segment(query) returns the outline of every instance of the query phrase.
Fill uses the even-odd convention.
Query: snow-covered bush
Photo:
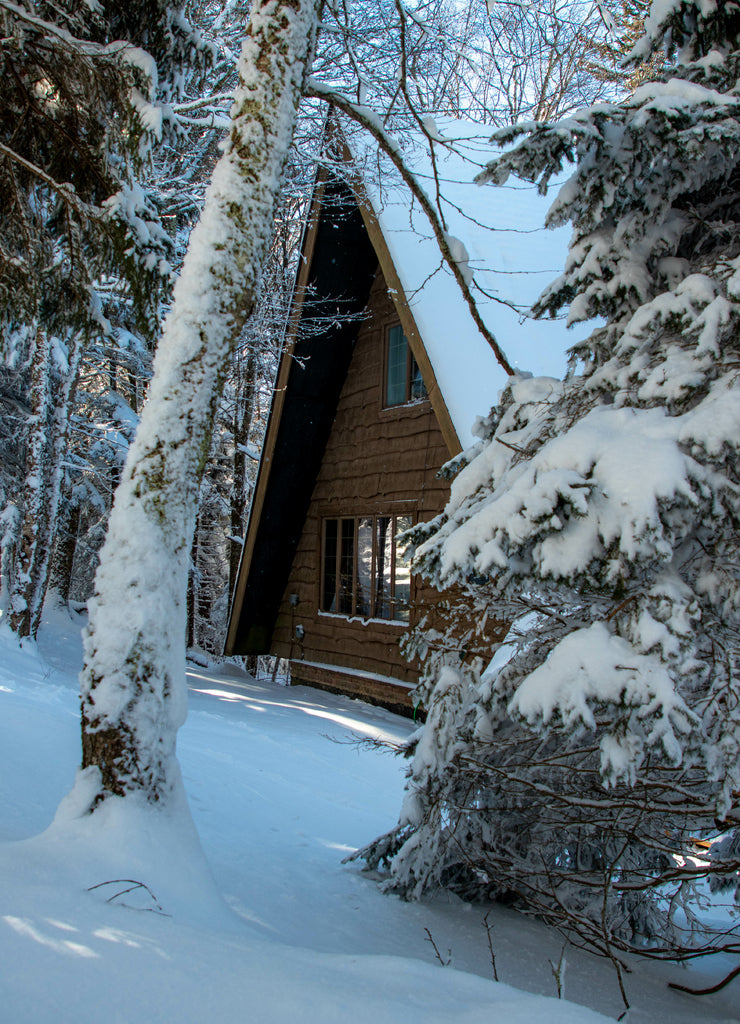
[[[400,825],[362,852],[371,865],[390,864],[389,887],[409,898],[444,884],[466,895],[512,896],[602,952],[639,947],[664,956],[731,941],[725,936],[704,934],[694,913],[701,886],[736,888],[740,864],[731,838],[740,818],[740,554],[737,541],[740,516],[740,224],[740,4],[731,0],[656,0],[635,57],[646,58],[662,46],[679,59],[660,81],[642,85],[624,103],[595,105],[553,125],[529,124],[497,133],[499,143],[518,143],[489,165],[480,182],[503,183],[511,172],[545,185],[571,160],[577,167],[548,214],[552,227],[572,220],[574,231],[565,272],[541,297],[534,311],[542,316],[570,305],[570,322],[600,317],[603,325],[572,350],[571,372],[565,381],[515,377],[477,433],[481,441],[458,461],[444,514],[414,532],[415,566],[441,588],[456,587],[472,624],[493,617],[514,623],[501,647],[487,645],[482,630],[454,623],[412,637],[411,649],[426,657],[419,695],[430,715],[416,743]],[[694,840],[721,838],[725,855],[698,861],[687,856]]]

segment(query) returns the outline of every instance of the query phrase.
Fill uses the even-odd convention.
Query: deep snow
[[[44,625],[38,647],[19,648],[2,625],[0,635],[0,1022],[37,1024],[158,1022],[333,1022],[479,1022],[588,1024],[603,1018],[570,1002],[554,1000],[555,984],[548,960],[558,961],[563,940],[543,926],[512,911],[496,907],[489,917],[500,984],[494,983],[482,919],[487,909],[447,898],[411,905],[381,894],[374,880],[341,863],[342,855],[391,826],[401,802],[403,763],[384,752],[352,742],[359,738],[401,739],[413,726],[409,721],[349,699],[253,680],[233,668],[191,671],[190,714],[177,743],[186,789],[205,858],[186,813],[163,814],[114,802],[101,817],[78,819],[66,800],[49,828],[59,804],[71,788],[78,759],[77,673],[80,659],[78,626],[58,611]],[[710,1024],[738,1019],[738,982],[718,995],[700,1000],[666,989],[667,978],[686,980],[687,973],[670,967],[638,964],[627,978],[631,1024],[693,1024],[699,1015]],[[623,1009],[610,965],[577,950],[567,951],[566,995],[613,1018]],[[126,878],[149,886],[115,897],[131,883],[104,884]],[[452,967],[438,965],[427,928],[445,960],[451,956]],[[690,982],[700,984],[705,976],[692,970]],[[716,964],[715,976],[732,965]]]

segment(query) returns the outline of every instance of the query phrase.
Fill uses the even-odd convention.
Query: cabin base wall
[[[422,720],[424,716],[421,709],[415,709],[411,695],[413,686],[393,679],[369,673],[364,673],[337,666],[294,660],[290,660],[290,685],[304,685],[334,693],[357,698],[374,705],[379,706],[406,717]]]

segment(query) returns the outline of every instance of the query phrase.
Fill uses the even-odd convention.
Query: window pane
[[[341,614],[351,615],[353,611],[354,544],[354,533],[355,521],[351,519],[341,519],[340,577],[339,582],[338,605],[337,611]]]
[[[375,609],[374,614],[376,618],[391,618],[392,552],[393,545],[392,526],[392,519],[388,517],[378,517],[376,521],[376,568]]]
[[[324,526],[324,544],[322,590],[321,610],[331,612],[336,611],[336,567],[338,519],[326,519]]]
[[[386,396],[386,406],[404,404],[407,400],[407,342],[400,325],[391,328],[388,333]]]
[[[411,515],[394,516],[331,518],[324,520],[323,531],[321,592],[321,610],[347,616],[369,617],[409,622],[411,589],[410,560],[404,553],[396,535],[412,527]]]
[[[355,614],[366,618],[371,616],[373,539],[373,518],[360,518],[358,522],[357,539],[357,571],[355,593]]]
[[[427,391],[419,368],[412,354],[410,358],[411,373],[410,388],[410,400],[420,400],[427,398]]]
[[[406,515],[397,517],[395,523],[395,563],[394,608],[393,618],[397,620],[408,621],[409,617],[410,597],[410,555],[404,553],[405,543],[398,540],[398,534],[410,528],[412,524],[411,516]]]

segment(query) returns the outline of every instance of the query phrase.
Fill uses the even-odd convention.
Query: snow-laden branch
[[[0,0],[0,9],[25,22],[41,33],[58,41],[86,56],[109,57],[112,51],[110,46],[75,37],[69,31],[33,14],[25,8],[6,0]],[[112,44],[117,47],[124,47],[129,44]]]
[[[58,182],[54,178],[33,162],[28,160],[10,147],[0,141],[0,153],[20,166],[46,184],[66,203],[73,207],[81,216],[100,216],[102,211],[82,201],[71,184]]]

